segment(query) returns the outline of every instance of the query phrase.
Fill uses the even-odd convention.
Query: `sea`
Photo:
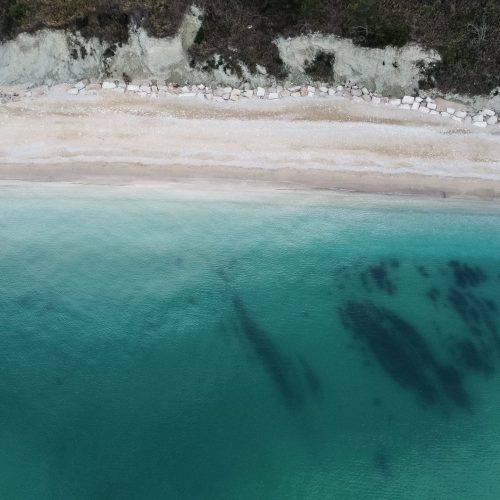
[[[500,491],[500,205],[496,202],[242,188],[220,190],[210,187],[142,186],[96,186],[3,182],[0,187],[0,497],[4,500],[176,500],[409,499],[498,500]]]

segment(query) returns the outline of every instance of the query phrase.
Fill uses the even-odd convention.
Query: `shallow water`
[[[500,207],[491,204],[373,197],[301,194],[254,194],[239,201],[226,194],[198,196],[194,193],[148,188],[5,185],[0,188],[0,416],[0,498],[13,499],[314,499],[405,498],[495,499],[500,497]]]

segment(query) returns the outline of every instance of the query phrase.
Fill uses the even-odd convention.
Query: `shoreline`
[[[463,126],[449,119],[338,98],[239,102],[219,103],[173,97],[155,100],[110,93],[76,99],[62,87],[45,96],[0,106],[0,181],[66,182],[88,184],[139,185],[184,182],[232,183],[242,190],[242,184],[274,186],[278,189],[313,190],[481,199],[500,199],[500,141],[495,133],[482,130],[464,130]]]

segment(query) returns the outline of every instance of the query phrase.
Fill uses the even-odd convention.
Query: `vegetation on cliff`
[[[370,47],[399,46],[412,41],[437,50],[444,60],[429,73],[424,85],[437,86],[442,90],[477,94],[488,93],[500,85],[500,2],[496,0],[379,0],[233,0],[199,0],[194,2],[205,12],[203,23],[191,52],[193,61],[205,61],[218,52],[228,64],[241,59],[253,70],[258,63],[279,77],[283,70],[276,46],[270,42],[279,35],[290,36],[312,32],[332,33],[353,39],[357,44]],[[131,21],[142,24],[149,34],[160,37],[170,36],[176,33],[184,14],[194,0],[0,0],[0,38],[6,39],[25,31],[31,32],[41,28],[67,28],[80,31],[85,37],[96,36],[109,42],[122,43],[128,39],[128,26]],[[320,74],[326,61],[319,60],[313,65],[312,70]]]

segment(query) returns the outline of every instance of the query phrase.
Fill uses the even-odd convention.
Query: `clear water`
[[[500,207],[491,204],[314,195],[254,195],[241,200],[156,189],[3,185],[0,194],[0,498],[5,499],[416,499],[500,499],[500,229]]]

